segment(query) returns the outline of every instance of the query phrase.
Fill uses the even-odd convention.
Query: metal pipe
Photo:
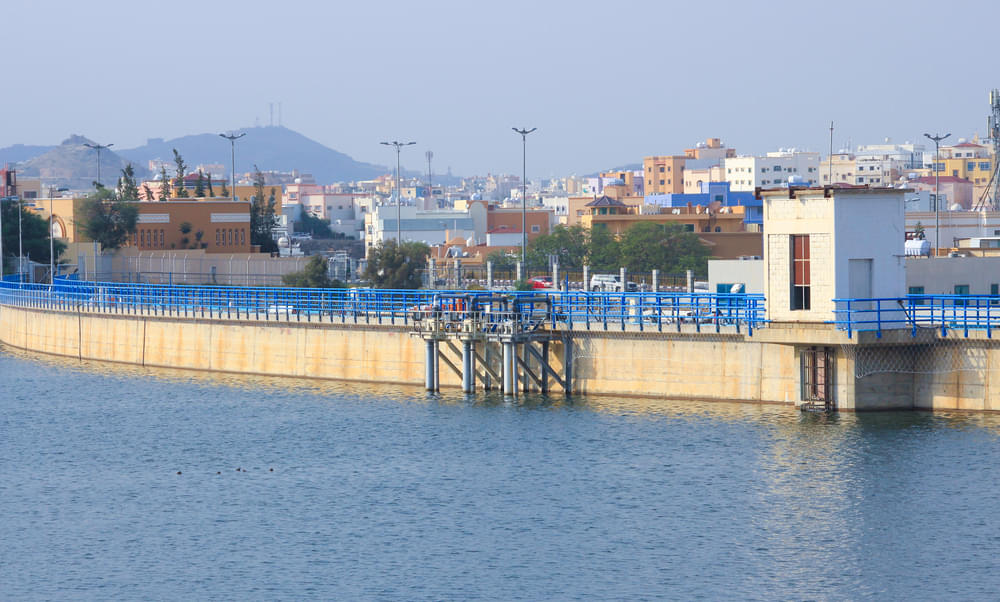
[[[531,133],[537,130],[537,128],[528,129],[515,127],[511,129],[522,136],[522,234],[521,257],[521,262],[527,269],[526,262],[526,136]]]
[[[433,366],[436,359],[436,351],[433,339],[427,339],[425,343],[425,387],[428,392],[434,392],[434,379],[435,379]]]
[[[502,367],[503,389],[504,396],[516,396],[515,383],[513,372],[514,363],[513,356],[514,354],[512,342],[502,342],[503,352],[503,363]]]
[[[463,341],[462,356],[463,366],[462,370],[463,380],[463,392],[467,394],[475,393],[475,383],[474,362],[472,348],[472,341],[467,340]]]

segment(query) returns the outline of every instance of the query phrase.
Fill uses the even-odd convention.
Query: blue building
[[[647,195],[644,202],[648,205],[653,205],[667,208],[693,206],[702,206],[706,207],[713,202],[720,202],[722,207],[733,206],[742,206],[746,207],[744,223],[748,230],[761,230],[763,223],[763,209],[762,200],[755,198],[755,193],[748,191],[730,191],[730,182],[702,182],[701,187],[701,192],[691,194],[675,193]]]

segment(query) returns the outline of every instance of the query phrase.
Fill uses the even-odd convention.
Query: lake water
[[[805,415],[787,407],[581,397],[570,400],[534,396],[511,403],[498,396],[430,395],[418,389],[162,371],[58,359],[0,349],[0,599],[281,599],[498,600],[773,599],[984,599],[1000,592],[1000,478],[1000,415],[914,413]]]

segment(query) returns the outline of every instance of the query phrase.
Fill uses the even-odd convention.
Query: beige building
[[[827,322],[835,319],[833,299],[898,297],[905,294],[904,231],[904,190],[883,188],[814,188],[766,191],[762,192],[765,229],[764,252],[764,293],[767,299],[767,319],[780,322]],[[883,311],[883,317],[893,315]]]
[[[650,156],[643,159],[643,175],[645,179],[644,195],[676,193],[683,193],[683,187],[684,169],[686,156]]]

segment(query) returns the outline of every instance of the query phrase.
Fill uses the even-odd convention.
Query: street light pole
[[[526,136],[535,131],[537,128],[528,129],[524,128],[519,129],[515,127],[511,129],[522,136],[522,242],[521,249],[522,277],[527,277],[526,250]]]
[[[238,135],[230,134],[219,134],[219,136],[229,140],[231,144],[232,166],[231,171],[232,193],[232,200],[236,202],[235,177],[235,141],[240,138],[244,137],[246,134],[245,132]]]
[[[115,144],[111,143],[104,145],[100,144],[96,144],[84,143],[84,146],[97,151],[97,169],[98,177],[97,182],[99,188],[103,186],[101,179],[101,151],[108,149]]]
[[[49,236],[50,242],[50,284],[54,284],[54,251],[53,228],[53,208],[54,200],[53,202],[54,191],[50,186]]]
[[[384,142],[379,143],[388,146],[392,146],[396,149],[397,155],[396,182],[395,186],[397,215],[396,226],[396,239],[397,249],[401,246],[402,242],[401,237],[401,211],[400,206],[401,202],[400,195],[400,153],[402,147],[417,144],[412,141],[403,143],[398,141]]]
[[[935,249],[934,256],[938,257],[940,246],[940,206],[939,183],[939,145],[941,141],[952,135],[949,133],[943,136],[938,135],[937,133],[933,136],[927,133],[923,134],[935,143],[935,161],[934,165],[935,181],[935,201],[934,205],[935,211]]]

